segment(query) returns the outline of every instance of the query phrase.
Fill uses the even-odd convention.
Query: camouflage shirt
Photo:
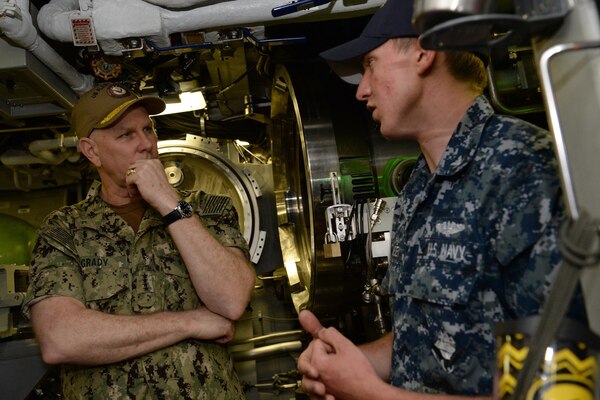
[[[149,207],[145,213],[137,233],[97,195],[92,195],[79,203],[58,210],[49,215],[40,230],[31,267],[30,284],[23,311],[28,314],[31,304],[49,296],[68,296],[79,300],[91,309],[113,314],[127,315],[194,309],[201,305],[179,253],[158,213]],[[209,341],[187,340],[140,357],[104,366],[87,366],[63,365],[61,374],[64,398],[71,399],[241,399],[245,397],[226,347]],[[247,245],[238,228],[237,215],[229,198],[193,192],[182,194],[191,202],[205,227],[225,246],[236,246],[247,252]]]
[[[494,336],[495,322],[537,314],[547,293],[553,269],[561,258],[556,246],[557,232],[563,214],[558,173],[550,135],[544,130],[512,117],[496,115],[487,100],[482,96],[474,101],[456,129],[436,170],[431,174],[422,155],[398,199],[395,212],[392,246],[392,261],[383,285],[389,291],[393,325],[392,384],[412,391],[468,395],[491,395],[493,386],[495,340]]]

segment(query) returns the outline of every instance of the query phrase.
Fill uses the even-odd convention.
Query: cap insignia
[[[125,97],[129,96],[129,91],[125,88],[121,86],[117,85],[112,85],[107,88],[107,90],[108,94],[112,97],[118,98]]]

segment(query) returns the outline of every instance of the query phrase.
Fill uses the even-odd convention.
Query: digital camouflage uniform
[[[106,204],[96,193],[81,202],[49,214],[39,233],[32,262],[30,286],[23,310],[27,313],[31,304],[48,296],[56,295],[76,298],[91,309],[114,314],[128,315],[196,309],[202,304],[193,287],[185,266],[159,214],[150,208],[146,211],[137,233]],[[187,340],[137,358],[99,367],[67,365],[62,366],[61,375],[65,399],[217,399],[228,400],[245,398],[243,391],[226,347],[209,341]],[[239,232],[237,215],[228,197],[193,193],[182,193],[191,202],[204,225],[224,246],[236,246],[248,252],[247,244]]]
[[[537,314],[547,292],[553,268],[561,258],[555,244],[562,214],[558,173],[550,135],[544,130],[514,118],[497,115],[482,95],[473,102],[454,133],[436,171],[430,173],[424,158],[420,157],[410,178],[399,197],[394,217],[392,261],[383,285],[389,290],[393,325],[392,384],[412,391],[469,395],[488,395],[492,394],[495,353],[494,323],[499,321]]]

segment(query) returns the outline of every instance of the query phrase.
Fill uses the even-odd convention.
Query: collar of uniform
[[[100,186],[95,190],[90,192],[82,203],[88,203],[84,205],[85,211],[88,215],[95,215],[102,214],[103,216],[102,220],[105,224],[117,215],[105,201],[100,197]],[[150,227],[161,225],[162,221],[161,217],[158,212],[150,207],[148,207],[138,230],[138,235]],[[98,230],[97,220],[93,218],[82,218],[80,222],[80,226]],[[124,230],[118,233],[124,235]]]
[[[112,222],[116,215],[102,199],[99,195],[99,190],[93,190],[88,193],[85,199],[75,205],[81,215],[73,215],[77,220],[77,226],[81,228],[99,231],[105,231],[108,226],[112,226]],[[123,234],[124,232],[120,231],[116,234]]]
[[[444,152],[439,165],[435,173],[440,176],[451,176],[456,174],[466,166],[472,159],[475,155],[486,122],[495,112],[486,97],[482,95],[475,99],[461,120],[453,134]]]

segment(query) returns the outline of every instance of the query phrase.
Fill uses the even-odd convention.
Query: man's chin
[[[134,187],[130,187],[128,188],[128,192],[129,198],[133,201],[137,201],[142,199],[142,197],[139,191]]]
[[[381,125],[382,124],[378,124],[377,127],[377,128],[382,136],[387,139],[391,139],[393,136],[393,135],[386,127]]]

